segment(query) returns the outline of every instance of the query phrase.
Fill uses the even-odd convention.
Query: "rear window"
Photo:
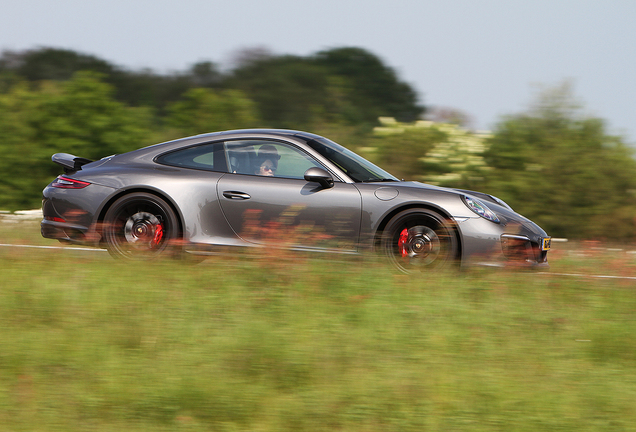
[[[182,149],[165,154],[157,158],[156,162],[162,164],[180,167],[222,172],[227,172],[227,164],[222,142],[216,142]]]

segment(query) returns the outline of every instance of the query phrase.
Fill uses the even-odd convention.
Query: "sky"
[[[318,1],[290,0],[101,0],[3,0],[0,6],[0,49],[17,51],[42,47],[64,48],[96,56],[119,66],[131,69],[149,68],[159,72],[183,71],[199,61],[212,61],[227,68],[239,50],[258,47],[268,49],[274,54],[310,55],[322,50],[348,46],[361,47],[378,56],[398,73],[399,78],[414,87],[425,106],[457,109],[469,115],[474,129],[493,129],[503,116],[525,111],[540,88],[569,82],[588,115],[604,119],[611,134],[621,135],[628,144],[636,145],[636,24],[636,0],[322,0]]]

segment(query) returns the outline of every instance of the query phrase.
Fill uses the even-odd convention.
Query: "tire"
[[[122,196],[113,203],[105,214],[103,226],[103,238],[110,254],[115,257],[137,260],[150,259],[169,254],[172,250],[173,246],[179,235],[179,226],[177,218],[171,207],[162,199],[150,193],[138,192]]]
[[[381,248],[390,261],[401,271],[406,273],[436,269],[440,269],[448,266],[456,261],[458,249],[458,244],[455,230],[446,218],[433,211],[425,209],[408,209],[397,214],[389,221],[384,230],[381,239]]]

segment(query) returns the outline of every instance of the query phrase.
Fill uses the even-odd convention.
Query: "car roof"
[[[318,135],[306,132],[294,130],[279,129],[255,128],[253,129],[238,129],[207,133],[185,137],[152,145],[135,150],[132,152],[144,152],[152,150],[158,150],[162,147],[161,152],[165,149],[173,149],[192,144],[203,143],[210,140],[221,138],[225,136],[231,136],[234,138],[238,138],[251,135],[256,136],[268,136],[272,137],[281,136],[289,137],[294,136],[298,136],[306,141],[314,139],[325,139]]]
[[[324,139],[323,137],[310,133],[296,130],[255,128],[253,129],[242,129],[230,130],[208,133],[185,137],[169,141],[159,143],[144,147],[114,156],[114,161],[122,162],[126,161],[126,163],[133,161],[144,163],[148,163],[152,160],[159,154],[175,150],[184,147],[201,144],[214,140],[222,139],[225,137],[232,139],[267,137],[272,138],[278,137],[283,138],[299,137],[304,142],[316,139]]]

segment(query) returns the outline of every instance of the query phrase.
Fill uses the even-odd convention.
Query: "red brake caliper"
[[[160,223],[156,225],[154,236],[152,242],[152,247],[157,247],[161,241],[164,233],[163,227],[164,226]]]
[[[408,255],[407,246],[406,246],[408,238],[408,229],[405,228],[400,234],[398,243],[398,247],[402,256],[402,257],[406,257]]]

